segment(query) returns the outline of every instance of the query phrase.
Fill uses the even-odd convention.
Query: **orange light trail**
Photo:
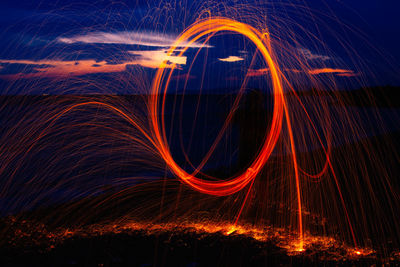
[[[281,128],[282,122],[284,102],[283,91],[280,77],[281,73],[272,58],[263,41],[261,32],[248,25],[225,18],[214,18],[201,21],[199,21],[183,32],[169,51],[171,55],[181,43],[186,41],[193,36],[196,36],[189,42],[192,42],[208,34],[223,31],[230,31],[242,34],[252,40],[259,49],[271,70],[271,75],[274,87],[274,109],[271,127],[266,140],[260,153],[248,169],[242,174],[227,181],[219,182],[207,181],[197,178],[192,174],[186,172],[174,161],[169,149],[166,139],[165,128],[162,121],[160,127],[159,113],[163,119],[164,113],[164,109],[159,110],[161,87],[162,82],[165,76],[165,62],[161,65],[156,74],[153,82],[150,106],[150,113],[153,132],[160,153],[170,168],[181,180],[195,189],[203,193],[219,196],[226,196],[237,192],[244,188],[255,177],[269,157],[279,136]],[[168,85],[173,69],[172,67],[164,88],[162,101],[165,102]],[[185,49],[179,53],[183,54],[187,50]]]
[[[262,56],[269,68],[273,87],[274,104],[272,122],[261,150],[248,169],[243,173],[233,177],[225,181],[208,181],[195,177],[201,167],[200,167],[193,173],[188,173],[180,167],[172,157],[167,140],[164,122],[164,108],[168,87],[175,66],[171,68],[169,73],[165,73],[166,67],[166,62],[163,63],[158,70],[153,81],[150,100],[150,116],[153,136],[160,154],[171,170],[183,182],[200,192],[211,195],[220,196],[224,196],[233,194],[241,190],[253,181],[270,156],[273,150],[281,132],[283,117],[285,115],[290,137],[293,156],[296,184],[298,215],[298,225],[300,240],[300,249],[302,249],[302,241],[303,233],[300,185],[297,162],[296,158],[290,118],[286,111],[287,107],[284,96],[281,76],[283,75],[274,59],[271,49],[266,48],[271,46],[268,44],[264,34],[251,26],[237,21],[220,17],[215,17],[196,22],[182,33],[170,49],[168,55],[173,54],[178,47],[183,46],[180,44],[194,42],[207,35],[223,31],[238,33],[246,37],[253,42]],[[161,111],[159,107],[161,93],[163,95]],[[185,48],[180,51],[180,57],[188,48]],[[161,125],[160,122],[159,115],[161,115]]]

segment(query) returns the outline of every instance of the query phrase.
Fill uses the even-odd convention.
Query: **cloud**
[[[313,69],[308,71],[308,73],[312,75],[327,74],[336,74],[340,76],[345,76],[347,77],[356,76],[355,72],[354,74],[354,71],[346,69],[325,68],[324,68],[320,68],[316,69]]]
[[[35,61],[31,60],[0,60],[0,70],[7,70],[7,64],[15,64],[26,65],[30,67],[23,70],[16,74],[0,74],[1,77],[13,79],[18,78],[51,77],[76,76],[95,73],[108,73],[121,72],[125,71],[127,65],[138,65],[149,68],[158,68],[163,62],[167,62],[165,68],[170,68],[174,65],[178,69],[181,65],[185,65],[187,58],[184,56],[168,55],[166,49],[160,50],[128,51],[132,56],[131,58],[121,63],[113,64],[104,60],[102,61],[96,61],[92,59],[69,61],[48,59]]]
[[[173,45],[177,37],[176,35],[156,33],[154,32],[144,32],[125,31],[121,32],[116,32],[112,33],[108,32],[95,32],[86,34],[76,35],[69,37],[61,37],[57,38],[58,42],[69,44],[77,43],[98,44],[117,44],[138,45],[156,47],[169,47]],[[195,42],[191,43],[187,42],[183,42],[179,47],[190,47],[194,48],[207,47],[212,47],[209,45],[204,45],[201,43]]]
[[[256,77],[266,75],[269,71],[269,69],[267,68],[264,68],[260,69],[249,69],[247,73],[247,76],[252,77]]]
[[[126,62],[119,64],[110,64],[105,61],[98,62],[94,60],[80,60],[72,61],[50,60],[41,60],[37,61],[27,60],[0,60],[0,63],[5,64],[20,64],[29,65],[33,66],[32,72],[25,73],[9,74],[2,74],[1,76],[5,78],[24,78],[47,77],[77,76],[94,73],[104,73],[121,72],[126,70],[126,65],[133,63],[131,62]]]
[[[244,58],[236,56],[230,56],[226,58],[218,58],[219,61],[226,62],[235,62],[244,60]]]
[[[347,73],[338,73],[337,76],[344,77],[353,77],[361,75],[359,73],[349,72]]]
[[[326,68],[316,68],[318,69],[313,69],[306,71],[306,72],[307,73],[311,75],[330,74],[334,74],[338,76],[345,77],[352,77],[360,75],[356,73],[355,74],[353,70],[346,69]],[[262,69],[249,69],[247,75],[247,76],[252,77],[256,77],[265,75],[269,72],[269,68],[264,68]],[[285,69],[285,71],[293,73],[305,73],[304,71],[296,69]]]
[[[316,54],[312,53],[309,49],[303,48],[298,48],[298,50],[306,59],[311,61],[314,60],[326,61],[331,59],[331,57],[324,55]]]
[[[29,72],[23,71],[16,74],[0,74],[2,78],[16,79],[21,78],[50,77],[58,77],[79,76],[87,74],[100,73],[113,73],[126,71],[126,67],[129,65],[138,65],[151,68],[158,68],[161,63],[165,60],[167,60],[166,68],[170,68],[175,64],[182,65],[186,64],[186,57],[168,56],[163,52],[157,51],[137,51],[140,52],[144,52],[142,54],[134,53],[139,56],[138,58],[121,63],[115,64],[111,64],[106,61],[84,60],[69,61],[55,60],[41,60],[37,61],[27,60],[0,60],[0,64],[18,64],[27,65],[32,67]],[[7,66],[1,66],[0,68],[7,69]],[[149,57],[154,54],[154,59]]]
[[[167,67],[174,65],[172,64],[181,65],[186,65],[187,57],[183,56],[168,55],[168,50],[163,49],[161,50],[147,50],[129,51],[130,54],[137,56],[135,60],[137,64],[146,67],[153,68],[157,68],[165,61],[167,61]]]

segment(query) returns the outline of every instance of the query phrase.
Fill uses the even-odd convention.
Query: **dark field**
[[[149,233],[145,230],[134,230],[127,229],[110,232],[105,231],[99,228],[97,233],[82,231],[78,233],[69,232],[61,242],[54,238],[45,237],[49,234],[38,228],[38,224],[31,224],[27,222],[21,224],[14,222],[12,227],[20,236],[22,232],[26,235],[15,239],[9,239],[10,243],[1,245],[1,266],[362,266],[383,265],[398,266],[400,259],[399,253],[393,252],[388,257],[378,253],[358,256],[350,254],[343,246],[332,246],[328,249],[322,246],[315,245],[300,253],[290,253],[285,249],[279,246],[277,240],[272,240],[261,242],[245,235],[234,233],[227,235],[222,232],[210,233],[200,233],[192,229],[157,230]],[[43,231],[38,234],[37,229]],[[97,229],[89,227],[87,229]]]

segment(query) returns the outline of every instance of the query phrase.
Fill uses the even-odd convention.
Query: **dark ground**
[[[322,251],[317,248],[308,250],[298,255],[288,255],[286,250],[279,247],[273,241],[261,242],[249,237],[234,233],[228,236],[221,233],[203,234],[190,231],[177,232],[159,231],[150,234],[144,231],[127,230],[119,233],[111,233],[83,236],[70,236],[63,241],[52,244],[27,242],[27,239],[14,240],[13,244],[3,245],[0,250],[0,266],[7,266],[369,266],[387,264],[394,266],[400,266],[399,256],[393,255],[392,259],[381,259],[375,255],[353,258],[334,257],[330,252]],[[338,254],[342,252],[338,247]]]

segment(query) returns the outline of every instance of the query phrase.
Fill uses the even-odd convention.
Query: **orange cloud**
[[[23,78],[46,77],[74,76],[77,76],[94,73],[104,73],[121,72],[126,69],[126,65],[133,63],[127,62],[119,64],[109,64],[105,61],[97,62],[94,60],[80,60],[72,61],[50,60],[41,60],[37,61],[27,60],[0,60],[0,63],[33,65],[36,66],[32,69],[36,72],[28,73],[22,73],[6,75],[2,75],[3,77],[14,78]]]
[[[166,68],[170,68],[174,65],[186,65],[186,57],[182,56],[174,56],[172,55],[168,56],[166,50],[149,50],[147,51],[130,51],[135,57],[131,60],[116,64],[111,64],[104,60],[99,62],[92,59],[71,61],[53,60],[41,60],[37,61],[29,60],[0,60],[0,64],[18,64],[31,65],[33,68],[33,72],[13,74],[4,74],[0,76],[4,78],[14,79],[23,78],[48,77],[56,77],[79,76],[87,74],[100,73],[108,73],[121,72],[125,71],[127,65],[138,65],[150,68],[158,68],[162,62],[167,61]]]
[[[330,73],[336,74],[340,76],[344,76],[348,77],[353,76],[356,74],[351,70],[343,69],[325,68],[321,68],[317,69],[309,70],[308,73],[312,75],[316,75]]]
[[[268,68],[265,68],[261,69],[249,69],[247,73],[247,76],[252,77],[262,76],[268,73],[269,71],[269,69]]]
[[[186,56],[182,56],[168,55],[168,51],[163,49],[164,50],[159,50],[129,51],[129,53],[134,55],[139,56],[136,60],[136,64],[146,67],[153,68],[157,68],[165,61],[167,61],[168,65],[174,64],[181,65],[185,65],[187,60]]]
[[[352,73],[348,72],[350,73],[341,73],[337,74],[337,76],[346,77],[354,77],[359,75],[359,73],[350,72]]]

